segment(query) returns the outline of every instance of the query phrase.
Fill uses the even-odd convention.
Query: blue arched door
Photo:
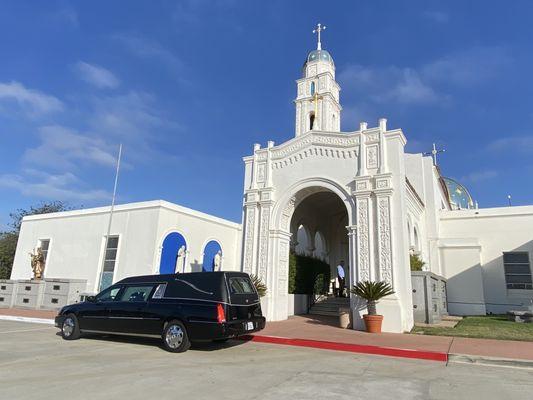
[[[207,243],[205,247],[203,252],[204,256],[203,257],[203,261],[202,270],[205,272],[210,272],[214,271],[215,267],[215,258],[218,252],[219,254],[219,258],[218,262],[220,263],[220,258],[222,255],[222,250],[220,244],[216,241],[212,240]],[[220,269],[220,265],[219,263],[218,269]]]
[[[160,265],[159,270],[160,274],[172,274],[176,272],[183,272],[186,243],[185,238],[180,234],[176,232],[172,232],[166,236],[163,242]],[[178,255],[180,259],[178,260]]]

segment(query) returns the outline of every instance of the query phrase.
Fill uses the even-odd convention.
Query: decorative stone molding
[[[259,238],[258,261],[258,275],[265,283],[266,281],[268,249],[268,240],[270,212],[270,208],[262,208],[261,211],[260,227]]]
[[[370,169],[374,169],[378,168],[379,163],[378,156],[378,146],[376,145],[371,145],[373,146],[369,146],[366,148],[367,158],[366,156],[367,164],[367,168]]]
[[[357,238],[358,250],[358,258],[357,262],[359,275],[357,280],[361,281],[370,280],[370,261],[369,228],[369,197],[363,197],[361,198],[357,198],[356,202],[357,210],[357,218],[358,234]]]
[[[257,174],[256,181],[259,183],[261,183],[265,181],[266,167],[267,166],[263,163],[259,164],[258,165],[257,170]]]
[[[246,225],[245,227],[246,231],[246,235],[244,249],[244,272],[251,274],[253,271],[253,247],[254,241],[255,219],[255,207],[246,207]]]
[[[380,279],[392,285],[393,284],[392,277],[392,265],[391,242],[390,215],[390,197],[378,197],[378,247],[379,257],[380,275]]]
[[[291,156],[312,145],[323,146],[328,146],[346,148],[358,146],[360,140],[359,135],[351,135],[334,133],[316,132],[310,132],[290,141],[285,145],[278,146],[272,150],[272,159],[277,160]]]
[[[378,142],[379,140],[379,132],[374,132],[376,133],[365,133],[365,143],[369,143]]]
[[[295,205],[296,199],[293,195],[289,200],[282,213],[281,220],[281,228],[286,230],[288,231],[290,230],[289,223],[295,208]]]

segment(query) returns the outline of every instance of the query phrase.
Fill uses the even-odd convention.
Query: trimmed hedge
[[[330,265],[319,259],[307,256],[291,253],[289,257],[289,294],[309,294],[318,293],[322,294],[326,293],[329,287],[330,277]]]

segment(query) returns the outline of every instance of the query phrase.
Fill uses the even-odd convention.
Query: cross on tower
[[[433,143],[433,147],[431,152],[426,152],[422,154],[426,156],[432,155],[434,165],[437,166],[437,154],[445,152],[445,149],[437,149],[435,143]]]
[[[319,23],[318,22],[317,27],[314,31],[313,29],[313,33],[317,33],[318,37],[317,48],[317,50],[321,50],[321,31],[326,29],[326,26],[323,26]]]

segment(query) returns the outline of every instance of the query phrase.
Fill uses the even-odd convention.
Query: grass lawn
[[[533,341],[533,323],[518,323],[507,320],[506,315],[492,315],[488,316],[478,316],[466,317],[457,324],[455,328],[431,327],[414,327],[411,333],[442,336],[451,336],[508,340]]]

